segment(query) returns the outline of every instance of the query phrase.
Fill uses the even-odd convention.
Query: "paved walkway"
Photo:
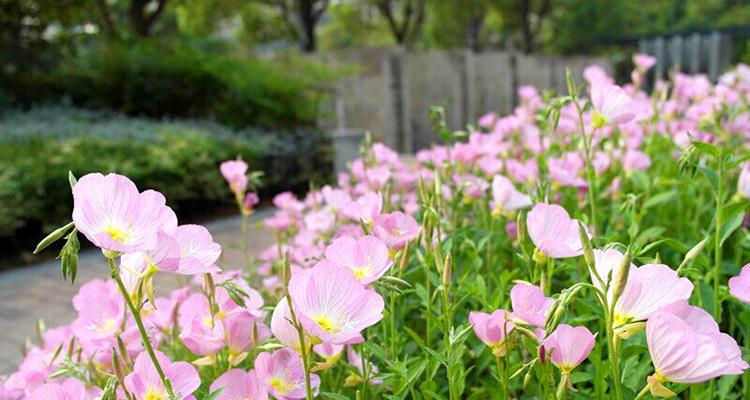
[[[36,320],[42,319],[49,328],[69,323],[76,317],[70,301],[82,284],[94,278],[107,278],[108,274],[105,260],[98,250],[93,249],[81,252],[76,283],[72,285],[61,278],[59,260],[53,260],[0,273],[0,374],[6,374],[16,369],[21,359],[21,348],[27,339],[34,336]],[[238,268],[243,265],[242,254],[236,245],[241,237],[241,220],[238,216],[212,222],[205,225],[224,249],[220,266],[226,269]],[[257,254],[273,242],[272,237],[255,223],[268,215],[269,210],[262,210],[253,216],[248,238],[252,254]],[[155,285],[163,287],[176,287],[176,279],[172,276],[164,274],[156,277]]]

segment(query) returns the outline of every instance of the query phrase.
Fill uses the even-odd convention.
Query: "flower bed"
[[[672,82],[659,82],[650,97],[638,88],[653,59],[638,56],[632,82],[620,88],[596,66],[586,70],[588,102],[569,76],[569,95],[543,100],[534,87],[520,89],[521,104],[510,116],[485,115],[471,134],[448,132],[436,117],[437,132],[449,143],[418,153],[418,166],[409,169],[387,146],[365,143],[361,157],[332,185],[311,191],[303,200],[285,192],[275,196],[276,213],[264,221],[278,241],[255,260],[245,250],[247,265],[216,267],[220,248],[202,226],[179,225],[160,192],[140,191],[123,175],[89,174],[71,182],[74,202],[73,222],[40,243],[40,247],[65,237],[61,255],[65,279],[75,276],[78,233],[102,249],[112,279],[89,281],[72,301],[80,316],[70,325],[51,329],[30,349],[20,369],[2,382],[2,398],[213,399],[356,398],[360,399],[614,398],[689,396],[693,398],[741,398],[750,394],[744,351],[750,339],[750,265],[739,267],[750,258],[746,213],[750,202],[749,119],[750,69],[741,65],[713,86],[702,76],[675,75]],[[229,160],[220,168],[245,219],[257,201],[246,163]],[[191,284],[171,293],[154,293],[154,278],[167,273],[192,276]]]

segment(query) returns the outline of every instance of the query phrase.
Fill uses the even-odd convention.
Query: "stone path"
[[[81,284],[95,278],[107,278],[108,274],[105,260],[98,250],[93,249],[81,252],[76,283],[72,285],[61,278],[59,261],[53,260],[0,273],[0,374],[7,374],[16,369],[21,359],[21,348],[27,338],[34,337],[36,321],[42,319],[47,327],[52,327],[70,323],[75,317],[71,301]],[[207,227],[224,249],[221,266],[226,269],[237,268],[243,265],[243,255],[236,245],[241,237],[241,220],[238,216],[207,223]],[[252,217],[248,237],[251,253],[257,254],[273,242],[273,238],[256,223],[269,214],[269,210],[261,210]],[[173,287],[177,284],[175,277],[164,274],[156,278],[156,286]]]

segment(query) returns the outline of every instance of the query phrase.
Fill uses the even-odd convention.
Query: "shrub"
[[[68,99],[80,107],[118,110],[133,116],[202,118],[209,117],[235,128],[258,126],[273,128],[284,128],[315,125],[322,94],[316,82],[327,78],[325,70],[300,65],[294,60],[277,60],[271,61],[243,58],[232,55],[221,44],[178,40],[149,39],[131,43],[104,42],[77,49],[73,55],[64,57],[57,67],[40,71],[19,71],[10,77],[4,77],[2,85],[22,105]],[[298,68],[310,72],[305,74],[295,72]],[[279,68],[279,63],[284,63],[284,68]]]
[[[287,190],[303,191],[310,183],[327,181],[331,168],[328,141],[322,132],[313,130],[267,133],[257,130],[235,131],[209,121],[156,121],[140,118],[129,118],[114,113],[89,111],[60,107],[46,107],[24,112],[13,112],[4,117],[0,126],[0,207],[0,235],[11,249],[28,249],[41,233],[70,218],[70,190],[63,176],[69,170],[78,176],[93,171],[112,171],[128,175],[140,186],[158,189],[166,195],[179,215],[193,218],[206,215],[208,209],[230,204],[232,198],[222,181],[217,168],[221,161],[239,156],[253,165],[262,165],[267,173],[261,195]]]

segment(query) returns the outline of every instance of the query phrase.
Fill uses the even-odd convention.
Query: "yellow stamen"
[[[290,382],[282,378],[278,377],[273,377],[269,379],[268,384],[276,390],[279,394],[283,395],[292,390],[295,386]]]
[[[113,240],[122,243],[127,243],[130,239],[130,233],[123,229],[117,226],[111,225],[107,225],[104,230],[108,233]]]
[[[163,390],[154,388],[149,388],[144,398],[144,400],[167,400],[168,398],[167,394]]]
[[[339,331],[339,327],[337,327],[333,319],[326,315],[317,315],[312,318],[314,322],[316,322],[325,332],[330,333],[335,333]]]

